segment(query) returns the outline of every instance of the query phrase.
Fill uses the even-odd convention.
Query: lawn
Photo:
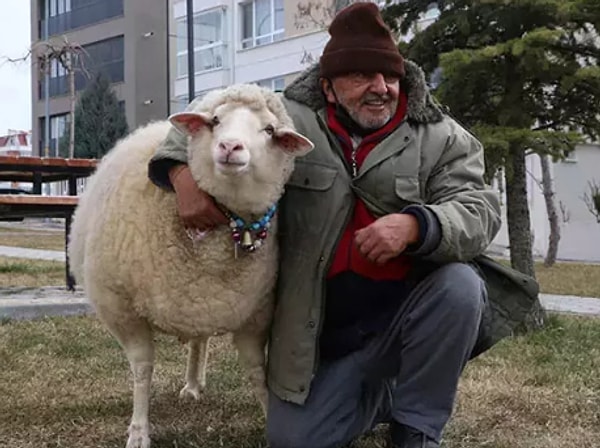
[[[551,268],[546,268],[541,264],[536,265],[537,276],[540,283],[542,292],[593,297],[600,297],[600,265],[591,265],[572,263],[561,263]],[[4,257],[0,257],[0,287],[11,286],[59,286],[64,284],[64,263],[57,262],[30,260]]]
[[[28,286],[32,287],[45,286],[61,286],[65,284],[65,266],[63,262],[36,260],[6,257],[0,257],[0,287],[19,286]]]
[[[552,317],[546,329],[534,335],[504,341],[468,365],[461,383],[457,408],[445,436],[445,448],[575,448],[600,446],[600,320],[569,317]],[[88,448],[124,448],[131,407],[130,380],[127,363],[117,343],[92,317],[46,319],[35,322],[5,322],[0,325],[0,416],[0,446],[15,448]],[[212,345],[208,376],[208,385],[199,402],[178,400],[178,391],[182,387],[185,362],[184,347],[173,338],[157,336],[158,348],[151,407],[153,448],[253,448],[264,447],[263,422],[258,405],[251,394],[227,339],[218,340]],[[384,444],[377,434],[354,445],[361,448],[379,448]]]
[[[25,248],[51,250],[64,251],[65,247],[65,240],[64,231],[43,231],[22,229],[16,228],[17,229],[0,228],[0,246],[23,247]]]

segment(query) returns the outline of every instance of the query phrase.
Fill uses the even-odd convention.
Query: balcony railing
[[[49,18],[48,25],[48,32],[49,36],[60,34],[81,27],[88,26],[107,19],[123,15],[123,0],[99,0],[95,2]],[[39,20],[39,34],[42,39],[45,35],[45,19]]]

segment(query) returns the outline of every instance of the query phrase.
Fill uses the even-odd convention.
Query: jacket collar
[[[428,89],[423,71],[414,62],[406,60],[405,64],[406,76],[401,80],[402,87],[406,92],[408,99],[407,112],[406,116],[407,120],[416,123],[434,123],[442,121],[444,113],[442,107],[433,97]],[[285,89],[284,96],[289,99],[305,105],[316,111],[321,110],[327,105],[322,93],[320,83],[319,67],[318,62],[300,74],[296,80]]]

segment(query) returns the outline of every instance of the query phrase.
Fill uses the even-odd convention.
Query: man
[[[390,422],[390,446],[398,448],[438,448],[444,426],[451,415],[460,374],[467,361],[506,335],[525,314],[536,292],[534,283],[515,274],[476,261],[495,236],[501,224],[497,195],[485,187],[483,152],[480,143],[439,108],[428,93],[423,73],[414,64],[403,60],[374,3],[356,3],[339,12],[330,26],[331,37],[317,66],[302,74],[284,93],[285,105],[297,128],[315,143],[315,151],[298,161],[279,209],[281,257],[276,309],[269,348],[268,383],[270,391],[267,434],[271,448],[330,448],[343,446],[381,422]],[[203,230],[228,223],[208,195],[198,190],[186,166],[185,141],[173,131],[150,163],[149,177],[160,186],[175,188],[181,217],[187,227]],[[488,305],[488,294],[514,298],[510,305]],[[479,274],[483,268],[495,283],[486,285]]]

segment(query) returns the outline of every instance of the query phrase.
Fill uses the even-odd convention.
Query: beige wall
[[[334,0],[285,0],[284,8],[285,22],[285,34],[287,38],[321,30],[327,27],[330,20],[331,8]],[[313,5],[311,17],[299,17],[299,6],[305,6],[309,3]]]

